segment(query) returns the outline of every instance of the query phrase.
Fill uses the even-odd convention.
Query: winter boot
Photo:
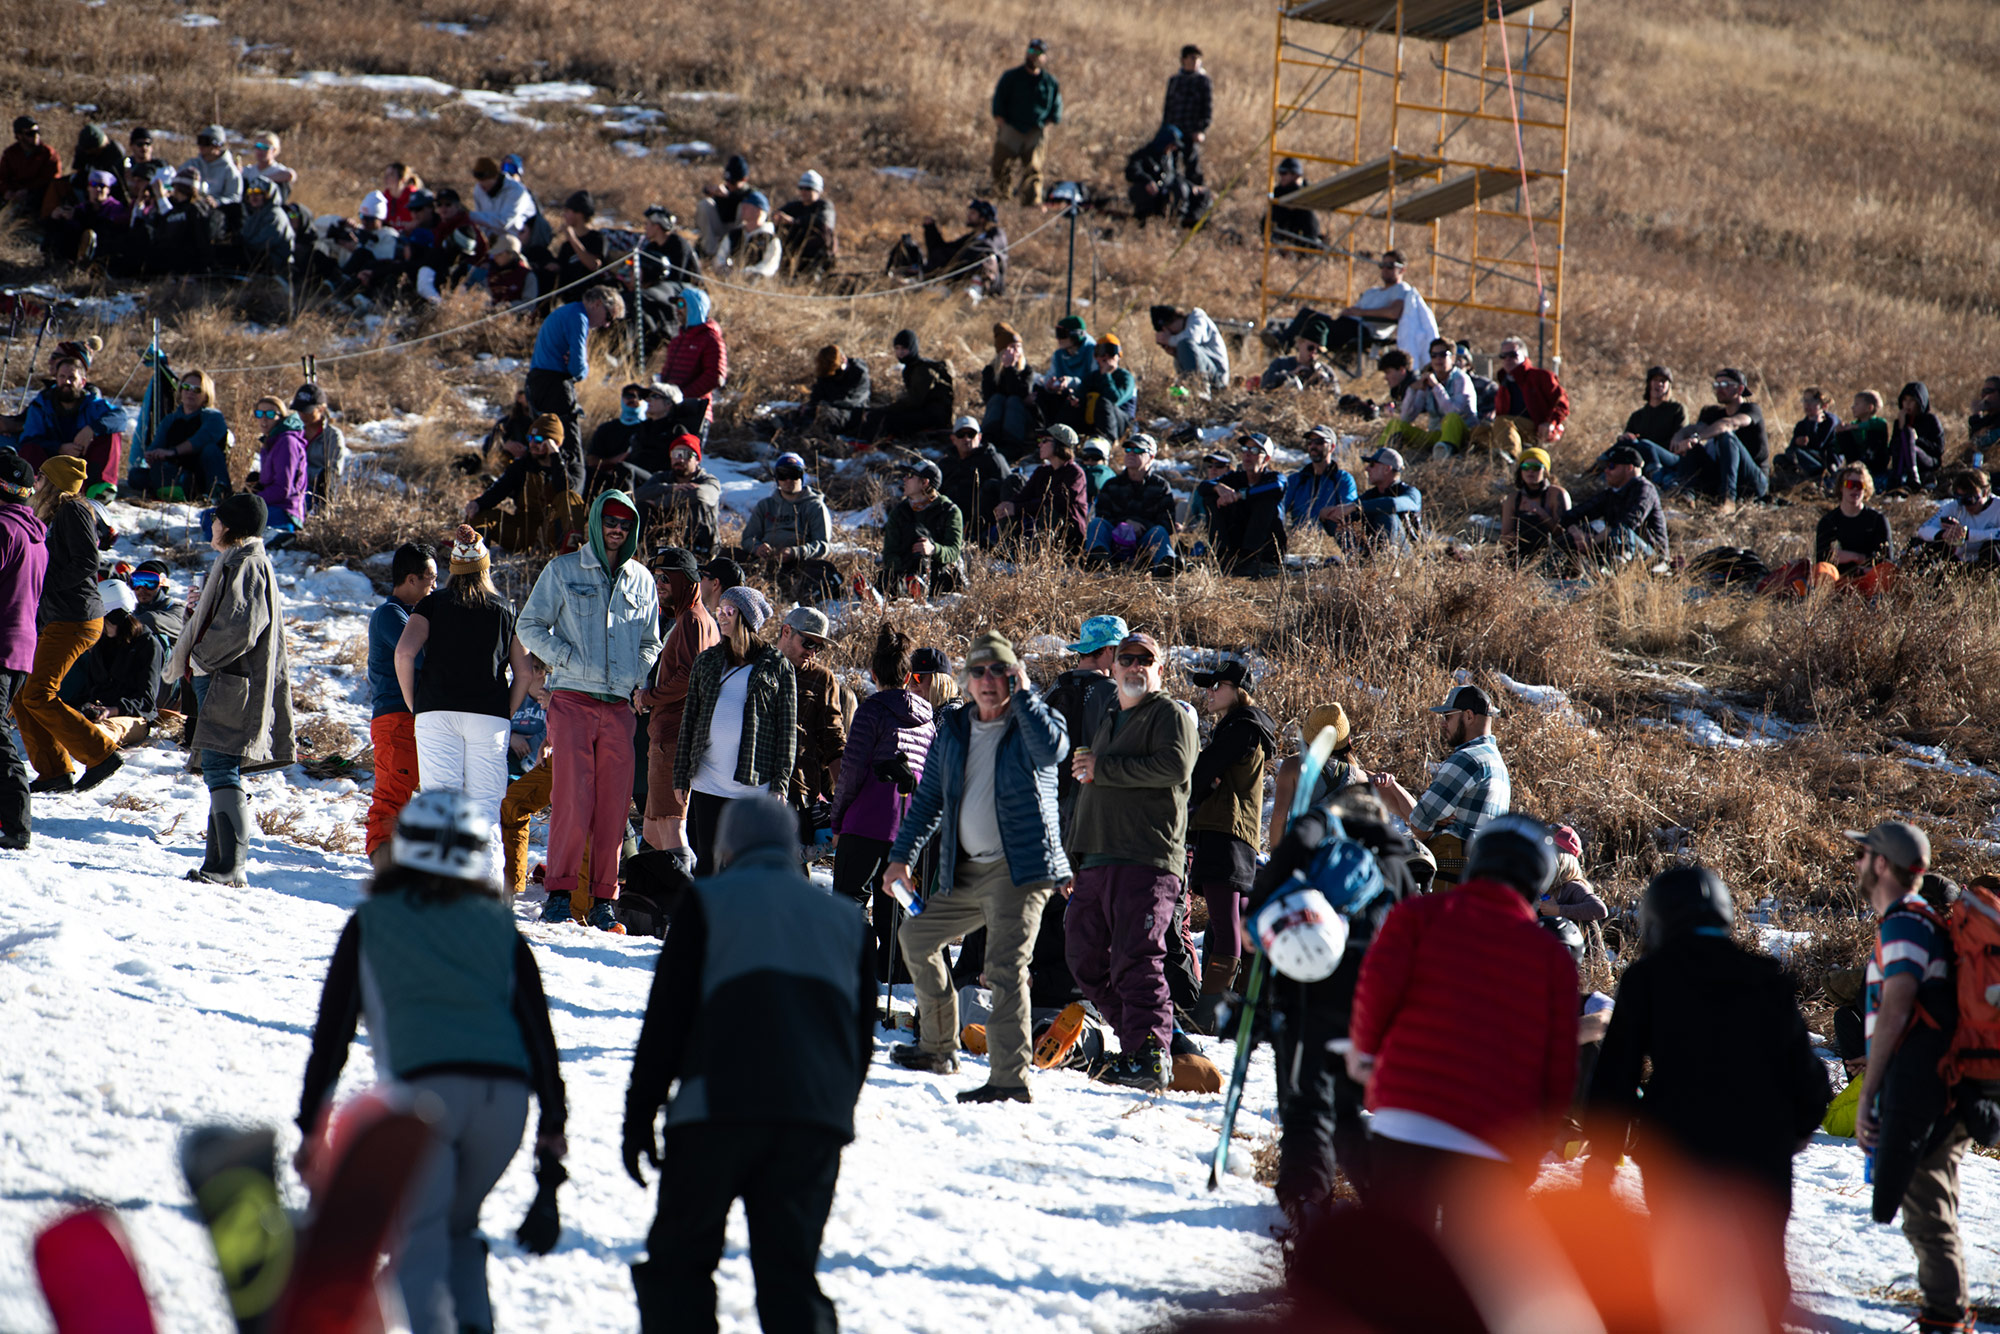
[[[87,767],[80,778],[76,780],[73,790],[80,793],[87,791],[101,784],[123,767],[124,761],[123,756],[115,749],[107,758],[95,765]]]
[[[1126,1054],[1109,1077],[1109,1082],[1125,1087],[1156,1093],[1165,1091],[1169,1084],[1171,1075],[1171,1059],[1156,1038],[1149,1037],[1135,1053]]]
[[[29,792],[35,795],[68,793],[74,789],[74,781],[66,766],[59,772],[37,778],[30,783]]]
[[[558,924],[572,920],[571,895],[549,892],[539,918],[542,923]]]
[[[962,1104],[982,1104],[1008,1101],[1026,1103],[1032,1102],[1032,1096],[1027,1086],[1003,1086],[990,1083],[957,1093],[957,1101]]]
[[[1078,1041],[1085,1023],[1085,1008],[1081,1001],[1071,1003],[1062,1010],[1037,1042],[1032,1063],[1039,1069],[1051,1069],[1061,1064]]]
[[[625,926],[617,919],[612,900],[607,898],[594,897],[586,921],[587,926],[609,933],[620,935],[627,934]]]
[[[1976,1313],[1969,1310],[1960,1315],[1940,1314],[1926,1308],[1920,1312],[1916,1319],[1915,1328],[1918,1334],[1969,1334],[1976,1329]]]
[[[215,814],[217,839],[216,862],[211,878],[221,883],[239,887],[246,884],[246,866],[251,823],[247,795],[241,787],[227,787],[214,790],[211,794],[211,804]]]
[[[934,1053],[914,1044],[899,1044],[891,1048],[890,1056],[892,1063],[902,1068],[927,1073],[942,1075],[957,1073],[958,1068],[956,1053]]]

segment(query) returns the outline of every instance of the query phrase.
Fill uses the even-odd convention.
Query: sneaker
[[[570,920],[572,916],[571,901],[569,894],[558,895],[550,892],[543,906],[539,920],[544,923],[560,923]]]
[[[914,1044],[899,1044],[891,1048],[890,1057],[892,1063],[902,1068],[920,1072],[944,1075],[957,1073],[958,1063],[955,1053],[934,1053]]]
[[[626,927],[617,919],[612,900],[605,898],[594,898],[586,920],[586,926],[613,934],[622,935],[627,934]]]
[[[37,778],[29,786],[29,793],[34,794],[59,794],[71,792],[76,787],[73,779],[66,769],[58,775],[50,775]]]
[[[1049,1069],[1061,1064],[1079,1039],[1085,1022],[1085,1009],[1081,1001],[1067,1005],[1050,1025],[1036,1045],[1032,1061],[1037,1069]]]
[[[957,1101],[962,1104],[982,1104],[1000,1102],[1011,1102],[1032,1103],[1031,1091],[1025,1086],[1005,1086],[990,1083],[957,1093]]]
[[[122,755],[114,750],[107,758],[96,765],[88,767],[74,785],[73,790],[80,793],[87,791],[101,784],[121,769],[124,763]]]
[[[1109,1075],[1109,1082],[1122,1086],[1155,1093],[1164,1091],[1170,1082],[1171,1061],[1165,1049],[1154,1039],[1149,1038],[1139,1051],[1123,1057],[1118,1068]]]

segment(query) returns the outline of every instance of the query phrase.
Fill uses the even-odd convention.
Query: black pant
[[[833,886],[835,893],[849,898],[866,910],[872,904],[871,936],[874,952],[873,976],[879,981],[888,981],[883,968],[884,960],[899,965],[901,960],[889,949],[889,936],[897,906],[894,900],[880,889],[881,877],[888,863],[892,843],[853,834],[843,834],[835,852]],[[902,980],[909,980],[905,971]]]
[[[1281,1153],[1276,1190],[1280,1204],[1325,1205],[1334,1194],[1336,1164],[1363,1197],[1368,1191],[1368,1143],[1363,1116],[1363,1089],[1347,1075],[1343,1057],[1327,1050],[1327,1042],[1347,1036],[1347,1005],[1351,999],[1351,979],[1304,983],[1273,976],[1266,981],[1273,987],[1271,1030],[1278,1089]]]
[[[715,843],[717,831],[722,812],[730,802],[728,798],[697,791],[690,791],[688,802],[686,831],[689,845],[696,855],[695,876],[707,876],[716,873]]]
[[[564,437],[560,452],[569,480],[570,489],[582,494],[585,488],[581,416],[574,383],[565,372],[531,368],[524,383],[530,408],[537,414],[552,414],[562,422]]]
[[[648,1237],[649,1260],[632,1266],[642,1334],[709,1334],[718,1329],[714,1273],[724,1251],[726,1220],[735,1199],[744,1200],[759,1321],[766,1334],[835,1334],[838,1324],[832,1303],[819,1289],[814,1271],[837,1180],[842,1137],[831,1129],[797,1125],[734,1125],[703,1123],[668,1130],[664,1136],[659,1209]]]
[[[9,839],[26,839],[31,829],[31,806],[28,774],[7,719],[13,701],[30,674],[25,671],[0,669],[0,834]]]
[[[1368,1148],[1370,1191],[1364,1203],[1405,1219],[1419,1228],[1450,1232],[1461,1224],[1453,1203],[1463,1191],[1518,1189],[1525,1196],[1531,1176],[1525,1176],[1513,1164],[1372,1135]]]

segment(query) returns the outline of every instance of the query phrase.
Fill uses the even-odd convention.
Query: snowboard
[[[1251,1031],[1269,967],[1267,957],[1260,949],[1253,960],[1237,1028],[1233,1069],[1226,1093],[1220,1136],[1212,1156],[1208,1190],[1217,1190],[1221,1176],[1226,1172],[1235,1118],[1239,1108],[1252,1050]],[[1291,808],[1287,815],[1287,827],[1310,807],[1312,795],[1326,763],[1337,743],[1333,728],[1324,728],[1312,741],[1303,757]]]
[[[126,1238],[113,1212],[88,1208],[74,1212],[45,1227],[36,1237],[33,1250],[37,1276],[58,1334],[157,1334],[158,1328]]]
[[[266,1334],[269,1315],[291,1277],[296,1245],[293,1222],[280,1200],[276,1177],[276,1136],[272,1129],[213,1125],[196,1128],[182,1140],[180,1165],[213,1248],[239,1334]]]
[[[297,1249],[293,1273],[271,1315],[268,1334],[380,1334],[385,1325],[375,1285],[380,1259],[434,1138],[435,1114],[406,1090],[374,1090],[345,1105],[336,1116],[318,1171],[311,1212]]]

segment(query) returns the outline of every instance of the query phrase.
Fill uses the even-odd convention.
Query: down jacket
[[[995,793],[998,821],[1012,883],[1017,887],[1066,881],[1072,873],[1060,839],[1056,767],[1069,750],[1066,722],[1032,690],[1016,690],[1012,693],[1008,724],[997,747]],[[941,712],[915,797],[894,840],[890,860],[909,864],[935,834],[941,838],[936,894],[951,892],[958,854],[957,814],[963,799],[974,704],[962,700]]]
[[[1366,1102],[1370,1110],[1399,1109],[1427,1115],[1487,1142],[1505,1154],[1531,1142],[1538,1145],[1569,1106],[1577,1071],[1577,983],[1575,967],[1563,946],[1536,922],[1534,912],[1519,893],[1498,881],[1464,881],[1453,891],[1406,900],[1389,913],[1362,963],[1349,1029],[1355,1051],[1377,1058]]]
[[[179,680],[186,670],[211,677],[190,745],[189,768],[197,768],[202,750],[239,756],[249,768],[282,767],[294,760],[294,735],[288,655],[284,638],[282,600],[261,538],[249,538],[219,553],[208,574],[187,630],[177,645],[168,678]]]
[[[877,777],[877,768],[899,753],[908,761],[912,774],[922,774],[935,736],[934,712],[927,698],[903,689],[882,689],[862,701],[855,713],[848,733],[831,809],[831,828],[835,834],[850,834],[883,841],[894,841],[911,799],[899,792],[894,783]]]

